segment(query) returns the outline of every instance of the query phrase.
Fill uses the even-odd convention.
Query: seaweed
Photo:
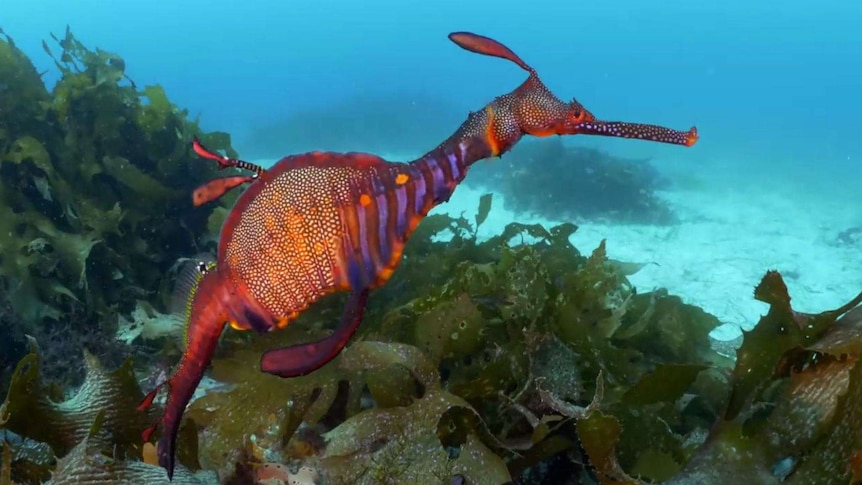
[[[45,340],[44,327],[60,323],[72,334],[89,333],[95,325],[104,329],[99,335],[116,330],[118,318],[131,313],[140,299],[157,308],[164,308],[167,294],[154,291],[177,257],[195,253],[213,242],[206,229],[210,210],[193,210],[189,194],[194,187],[211,176],[214,168],[197,164],[189,146],[194,135],[212,147],[234,154],[226,133],[203,133],[197,122],[168,100],[165,91],[157,84],[139,89],[125,73],[125,62],[119,55],[99,49],[90,50],[67,29],[64,35],[42,43],[46,54],[52,58],[61,76],[50,92],[28,59],[7,34],[0,34],[0,175],[3,179],[0,195],[0,272],[8,298],[24,332]],[[70,383],[77,383],[82,375],[82,362],[70,366]],[[130,350],[119,341],[105,339],[116,349]],[[64,353],[80,356],[78,349],[71,343]]]
[[[129,360],[113,371],[106,371],[93,356],[85,351],[86,380],[74,394],[66,399],[62,390],[56,383],[47,383],[41,378],[39,349],[35,348],[18,363],[7,396],[0,407],[0,429],[4,434],[26,438],[14,447],[7,440],[5,453],[14,454],[7,472],[22,483],[40,483],[51,477],[50,483],[98,483],[108,477],[120,484],[124,480],[135,482],[135,477],[153,477],[162,472],[159,467],[136,462],[144,454],[141,432],[154,417],[152,412],[142,413],[135,409],[143,396]],[[197,468],[197,434],[193,423],[186,423],[181,437],[179,458],[186,477],[190,476],[189,468]],[[205,483],[189,479],[180,483]]]
[[[365,410],[349,418],[324,435],[327,446],[316,462],[324,477],[335,483],[450,483],[456,478],[477,484],[500,484],[511,479],[504,463],[488,446],[499,446],[484,427],[481,418],[467,402],[455,395],[442,389],[434,367],[423,353],[409,346],[374,342],[362,342],[351,347],[352,355],[348,354],[348,362],[370,362],[375,372],[385,371],[393,366],[405,366],[420,380],[424,390],[421,397],[405,405],[382,407]]]
[[[147,425],[149,416],[135,411],[136,405],[143,397],[131,368],[130,361],[113,372],[107,373],[92,356],[86,352],[87,379],[75,395],[66,400],[59,402],[55,399],[59,397],[53,387],[45,386],[40,378],[38,354],[33,352],[20,361],[13,376],[8,395],[3,405],[7,417],[4,424],[4,428],[17,434],[48,444],[57,456],[65,455],[88,435],[93,422],[100,419],[102,428],[109,434],[100,434],[90,438],[91,444],[114,447],[120,454],[140,446],[140,430]]]
[[[102,453],[98,448],[94,449],[88,440],[84,440],[59,461],[51,479],[45,483],[49,485],[99,485],[109,483],[117,484],[188,485],[216,485],[220,483],[214,473],[208,472],[193,473],[183,466],[178,466],[172,481],[168,480],[161,467],[140,461],[120,460]]]

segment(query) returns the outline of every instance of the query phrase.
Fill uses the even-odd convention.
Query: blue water
[[[766,176],[780,166],[782,174],[797,172],[802,176],[832,171],[844,173],[843,183],[857,183],[862,150],[860,127],[862,72],[862,2],[831,0],[812,2],[774,0],[705,2],[687,0],[592,2],[549,0],[534,8],[527,2],[476,0],[397,1],[393,0],[236,1],[201,0],[139,2],[4,0],[0,24],[53,80],[57,76],[40,43],[52,32],[61,35],[67,23],[85,44],[115,52],[126,58],[128,74],[140,85],[161,82],[174,102],[201,116],[204,128],[230,131],[241,150],[244,137],[258,124],[359,94],[405,92],[449,102],[464,113],[519,85],[525,73],[507,62],[464,52],[445,39],[450,31],[469,30],[502,40],[537,69],[548,86],[563,98],[576,97],[600,117],[657,123],[683,129],[695,123],[703,136],[695,151],[621,140],[584,140],[624,154],[664,157],[690,165],[693,172],[710,163],[733,169],[757,168]],[[441,127],[431,138],[440,140],[449,133]]]

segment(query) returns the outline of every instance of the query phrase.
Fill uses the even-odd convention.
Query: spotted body
[[[264,174],[244,192],[226,221],[219,245],[219,268],[235,287],[254,298],[260,305],[264,318],[250,318],[242,324],[260,332],[272,330],[271,325],[282,326],[322,295],[339,290],[373,289],[386,282],[400,261],[404,245],[420,220],[433,207],[447,198],[466,174],[469,141],[465,140],[438,158],[426,157],[411,163],[393,163],[370,154],[317,152],[285,158]]]
[[[293,377],[309,373],[335,358],[359,327],[369,291],[384,284],[398,267],[406,243],[419,222],[435,206],[447,200],[475,161],[500,155],[512,148],[524,135],[540,136],[586,134],[638,138],[690,146],[697,140],[696,129],[680,132],[652,125],[599,121],[577,101],[562,102],[542,84],[534,70],[506,47],[489,38],[467,33],[455,33],[449,37],[464,49],[508,59],[531,73],[526,81],[513,92],[497,98],[483,109],[472,113],[453,135],[418,160],[407,163],[388,162],[372,154],[315,152],[285,157],[270,169],[212,153],[195,140],[193,147],[199,156],[216,161],[221,169],[236,168],[252,173],[215,179],[194,191],[192,201],[197,206],[216,200],[234,187],[250,183],[226,218],[220,237],[216,263],[202,266],[187,303],[188,321],[186,349],[175,373],[164,383],[168,391],[158,448],[159,463],[173,476],[176,439],[182,415],[209,364],[224,326],[265,333],[285,326],[320,297],[339,290],[351,293],[340,322],[331,335],[320,340],[267,351],[261,358],[261,371],[284,377]],[[161,385],[148,394],[139,408],[150,407]],[[155,426],[144,432],[147,441]]]

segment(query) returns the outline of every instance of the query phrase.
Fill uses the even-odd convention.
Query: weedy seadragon
[[[144,432],[145,442],[160,423],[163,431],[158,443],[158,461],[173,477],[176,438],[183,413],[211,360],[224,326],[263,333],[282,328],[322,296],[341,290],[350,294],[340,322],[331,335],[320,340],[268,351],[261,358],[261,371],[284,377],[295,377],[314,371],[336,357],[359,327],[370,290],[385,284],[398,266],[405,246],[416,226],[431,209],[447,200],[475,162],[507,153],[523,135],[544,136],[583,134],[642,139],[691,147],[698,139],[696,128],[681,132],[653,125],[598,120],[577,101],[563,102],[547,89],[534,70],[500,42],[471,33],[452,33],[448,38],[466,50],[510,60],[529,73],[527,80],[511,93],[498,97],[481,110],[472,113],[451,137],[415,161],[404,163],[388,161],[368,153],[313,152],[284,157],[270,169],[210,152],[195,139],[192,147],[199,156],[216,161],[221,169],[236,168],[252,173],[216,179],[195,190],[192,201],[198,206],[215,200],[233,188],[248,183],[222,226],[215,263],[201,264],[188,296],[186,349],[174,374],[166,382],[168,394],[161,422]],[[161,384],[147,395],[139,409],[150,407]]]

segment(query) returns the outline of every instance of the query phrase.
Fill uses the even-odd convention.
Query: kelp
[[[42,379],[39,372],[40,360],[36,347],[16,367],[8,394],[0,407],[0,429],[4,434],[26,438],[14,445],[7,441],[5,447],[12,457],[7,473],[21,483],[40,483],[51,477],[50,483],[109,483],[162,483],[143,478],[157,476],[162,469],[139,461],[144,451],[140,432],[156,418],[154,412],[139,413],[136,408],[143,395],[129,360],[114,371],[106,371],[92,354],[85,353],[86,379],[74,395],[66,398],[59,387]],[[197,435],[193,422],[187,422],[181,435],[179,457],[185,477],[191,477],[188,467],[197,468]],[[180,483],[207,483],[190,479]]]
[[[408,404],[369,409],[352,416],[324,435],[327,447],[316,462],[325,478],[334,483],[376,484],[381,483],[449,483],[457,479],[476,484],[499,484],[510,480],[509,473],[504,463],[489,447],[497,444],[484,428],[481,418],[466,401],[442,389],[434,367],[423,353],[410,346],[375,342],[359,342],[344,359],[361,365],[372,364],[366,372],[385,372],[393,366],[403,366],[415,376],[423,388],[421,397]]]
[[[228,389],[213,391],[193,403],[187,412],[201,427],[201,465],[206,469],[217,469],[222,477],[234,477],[235,463],[249,462],[254,467],[260,467],[278,457],[289,459],[307,458],[314,445],[309,441],[319,434],[307,429],[335,416],[339,419],[354,416],[320,438],[326,440],[326,454],[320,456],[320,472],[341,484],[350,477],[351,483],[386,483],[378,480],[384,473],[392,479],[404,477],[407,470],[385,466],[359,480],[364,466],[379,462],[392,453],[403,458],[409,448],[426,462],[425,472],[441,476],[444,472],[474,477],[469,460],[497,461],[497,468],[505,477],[505,465],[479,441],[471,441],[462,460],[451,460],[438,440],[438,455],[427,456],[429,448],[437,438],[435,430],[443,412],[454,407],[470,409],[464,401],[441,390],[436,368],[419,349],[408,345],[361,341],[346,350],[330,365],[308,376],[287,380],[258,372],[257,365],[261,351],[268,347],[298,342],[299,335],[288,330],[282,334],[266,335],[252,345],[214,363],[212,377],[229,385]],[[387,447],[382,440],[373,439],[360,449],[344,450],[361,444],[348,438],[354,434],[375,428],[381,434],[392,421],[415,421],[415,428],[401,430],[400,441]],[[376,403],[376,409],[364,410],[361,402],[365,388]],[[389,414],[381,413],[383,409],[399,410]],[[367,454],[362,460],[356,454]]]
[[[271,461],[262,452],[266,449],[288,449],[287,442],[302,422],[316,423],[328,412],[339,391],[339,378],[332,365],[308,376],[287,380],[260,372],[258,363],[262,351],[267,348],[298,343],[304,334],[289,329],[284,332],[266,335],[227,357],[213,361],[212,377],[227,387],[211,391],[191,404],[186,414],[200,426],[201,435],[199,455],[203,469],[216,469],[222,476],[231,475],[235,464],[249,457],[261,463]]]
[[[856,365],[862,350],[862,293],[838,309],[814,315],[797,313],[790,305],[790,297],[779,273],[769,270],[755,290],[755,297],[770,304],[770,310],[751,331],[746,332],[731,378],[727,407],[712,427],[703,445],[692,453],[683,470],[668,479],[668,484],[711,483],[741,483],[764,484],[793,483],[844,484],[858,481],[858,452],[862,447],[862,416],[859,405],[862,401],[862,367]],[[605,423],[607,433],[619,426],[618,421]]]
[[[177,467],[173,480],[169,481],[161,467],[139,461],[119,460],[92,447],[88,440],[84,440],[59,461],[51,479],[45,483],[49,485],[100,485],[108,483],[115,484],[181,485],[216,485],[220,483],[214,473],[201,472],[193,473],[181,465]]]
[[[227,133],[203,133],[197,122],[168,100],[164,90],[156,84],[139,90],[126,74],[122,57],[100,49],[90,50],[67,29],[64,35],[43,43],[44,50],[54,61],[61,78],[49,92],[29,60],[6,34],[0,34],[0,178],[0,277],[4,282],[4,292],[26,332],[43,342],[49,340],[52,322],[62,322],[76,333],[90,333],[93,326],[105,327],[105,334],[116,328],[117,319],[133,311],[139,299],[163,309],[167,294],[154,291],[180,252],[192,253],[211,242],[205,237],[208,209],[192,209],[190,193],[198,184],[211,177],[214,169],[198,162],[189,145],[195,135],[212,148],[233,153]],[[66,377],[74,382],[83,376],[83,364],[79,359]],[[83,339],[71,338],[69,347],[60,354],[81,355],[71,342],[81,343]],[[78,318],[74,321],[65,321],[70,314]]]

